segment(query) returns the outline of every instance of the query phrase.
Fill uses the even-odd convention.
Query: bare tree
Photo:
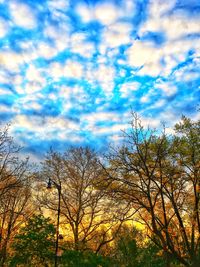
[[[127,202],[124,211],[115,213],[119,207],[105,196],[105,191],[98,187],[97,183],[103,173],[96,154],[90,148],[71,148],[62,155],[52,151],[48,154],[43,165],[43,177],[55,181],[61,188],[61,207],[62,223],[67,226],[67,230],[73,237],[74,249],[79,250],[92,249],[98,252],[107,244],[113,240],[113,235],[110,233],[117,231],[128,216]],[[57,197],[57,191],[52,191],[48,196],[44,194],[42,202],[44,206],[54,211],[57,211],[57,205],[55,200]]]
[[[7,126],[0,131],[0,263],[3,267],[7,256],[7,251],[9,243],[12,239],[18,228],[21,223],[24,222],[24,218],[30,213],[30,208],[29,204],[31,194],[30,181],[31,174],[29,168],[28,159],[23,161],[18,158],[20,147],[16,145],[13,140],[9,135],[9,127]]]
[[[197,267],[200,261],[200,256],[199,205],[199,185],[200,173],[199,169],[200,155],[199,123],[194,123],[190,122],[186,127],[186,121],[184,121],[175,129],[179,130],[179,137],[175,136],[168,137],[164,131],[159,135],[153,130],[144,128],[137,114],[133,114],[133,120],[129,131],[124,132],[125,138],[125,143],[123,147],[112,152],[108,157],[110,164],[105,170],[107,176],[104,182],[109,186],[109,190],[125,200],[131,201],[136,210],[138,208],[138,216],[140,220],[146,227],[148,236],[160,247],[163,249],[166,260],[166,265],[170,267],[170,260],[175,259],[186,266],[192,266]],[[182,131],[187,127],[187,131]],[[181,137],[181,130],[183,135]]]
[[[3,267],[7,257],[7,251],[9,248],[9,246],[20,227],[27,219],[32,213],[33,209],[31,202],[31,194],[30,185],[28,182],[22,184],[17,188],[13,188],[6,192],[0,202],[1,206],[0,211],[0,241],[1,261],[1,265]]]
[[[0,131],[0,199],[10,188],[17,187],[25,177],[26,170],[27,170],[28,159],[24,160],[19,160],[18,156],[21,148],[17,145],[14,143],[13,139],[9,134],[9,125],[1,130]]]

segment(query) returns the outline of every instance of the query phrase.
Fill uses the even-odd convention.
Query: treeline
[[[9,135],[9,127],[3,128],[0,133],[0,266],[54,266],[56,260],[58,266],[114,266],[136,267],[143,266],[151,267],[186,266],[196,267],[200,266],[200,142],[200,120],[196,121],[183,117],[179,123],[174,126],[174,134],[168,135],[163,127],[162,131],[143,127],[142,123],[137,114],[133,113],[130,128],[123,132],[124,136],[123,144],[119,147],[111,148],[102,155],[87,147],[72,147],[61,153],[51,149],[46,155],[42,163],[38,166],[29,163],[28,159],[22,161],[19,157],[20,149]]]

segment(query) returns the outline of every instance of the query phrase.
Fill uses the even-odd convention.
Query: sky
[[[16,142],[25,148],[23,153],[31,156],[36,159],[41,158],[51,145],[54,149],[62,151],[71,145],[79,146],[84,145],[91,146],[98,150],[103,150],[111,143],[116,144],[121,142],[121,130],[128,128],[131,117],[130,110],[136,111],[141,117],[144,124],[159,128],[164,121],[170,133],[174,124],[180,119],[183,114],[195,120],[200,118],[198,108],[200,100],[200,0],[194,0],[59,0],[0,0],[0,118],[1,126],[11,122],[11,134]]]

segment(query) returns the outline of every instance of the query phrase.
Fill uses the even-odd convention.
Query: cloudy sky
[[[131,117],[129,113],[131,109],[139,113],[145,125],[149,124],[154,127],[159,127],[161,122],[165,122],[169,128],[184,114],[194,119],[198,118],[198,106],[200,98],[200,0],[194,0],[92,0],[0,0],[0,119],[1,123],[11,122],[11,132],[17,142],[26,148],[24,152],[39,158],[50,145],[57,149],[62,149],[69,145],[90,145],[98,149],[102,149],[110,142],[119,142],[121,129],[126,129]]]

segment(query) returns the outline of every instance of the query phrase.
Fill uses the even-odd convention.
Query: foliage
[[[100,255],[98,255],[92,252],[84,252],[73,250],[65,250],[63,254],[61,259],[59,263],[59,266],[68,267],[106,267],[115,266],[112,264],[114,264],[112,259],[107,257],[107,258]]]
[[[51,224],[49,218],[45,218],[41,215],[35,215],[29,219],[25,226],[21,228],[19,234],[15,238],[12,246],[13,250],[13,255],[10,260],[10,266],[50,266],[49,264],[53,259],[54,253],[54,249],[55,239],[54,241],[55,230],[53,224]]]
[[[144,241],[145,237],[143,236],[142,232],[136,229],[132,229],[129,227],[124,227],[123,230],[120,235],[116,241],[114,257],[115,257],[117,263],[116,264],[117,266],[132,267],[139,267],[143,266],[148,267],[164,267],[165,265],[165,261],[161,255],[161,251],[155,244],[148,240]]]

